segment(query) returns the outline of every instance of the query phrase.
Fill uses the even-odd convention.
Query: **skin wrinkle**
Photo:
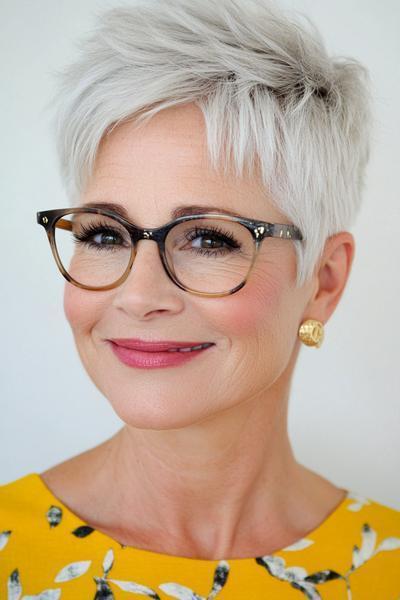
[[[265,239],[248,283],[238,293],[222,298],[203,298],[184,292],[171,282],[162,268],[156,244],[141,240],[133,268],[125,283],[111,291],[93,292],[65,284],[64,307],[80,358],[91,379],[125,424],[111,439],[43,473],[44,480],[83,520],[122,543],[169,554],[212,558],[257,556],[291,544],[320,523],[342,499],[344,491],[296,462],[287,433],[287,414],[291,380],[300,348],[297,332],[303,318],[313,317],[326,323],[342,293],[351,264],[352,236],[346,232],[333,237],[326,256],[328,267],[301,288],[295,288],[296,265],[293,244],[284,240]],[[190,105],[161,112],[140,131],[132,131],[128,122],[116,128],[101,145],[94,173],[81,202],[108,200],[122,204],[140,226],[156,227],[167,222],[172,208],[186,201],[205,202],[241,212],[256,219],[284,223],[288,221],[268,200],[257,181],[228,178],[211,171],[207,163],[204,125],[198,108]],[[118,337],[211,341],[216,345],[185,365],[175,368],[145,370],[126,367],[115,358],[105,339]],[[327,289],[319,290],[321,280]]]

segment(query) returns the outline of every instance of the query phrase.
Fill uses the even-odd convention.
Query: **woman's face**
[[[272,399],[276,392],[289,382],[299,347],[297,332],[312,292],[310,284],[296,290],[295,283],[296,272],[295,251],[292,241],[268,238],[262,243],[254,268],[244,288],[232,295],[218,298],[196,296],[177,287],[163,270],[156,243],[145,240],[139,242],[134,264],[128,278],[117,288],[106,291],[83,290],[66,282],[64,306],[82,362],[93,382],[109,401],[120,418],[129,425],[140,428],[161,429],[178,428],[203,421],[251,399]],[[194,104],[162,111],[137,132],[129,123],[118,126],[100,146],[94,173],[79,203],[112,202],[125,207],[131,221],[142,227],[158,227],[170,221],[173,209],[183,205],[198,205],[227,209],[248,217],[265,221],[287,223],[287,219],[273,207],[254,177],[247,179],[226,178],[211,170],[207,157],[205,131],[201,111]],[[116,357],[109,340],[116,338],[138,338],[148,341],[162,340],[212,342],[213,346],[178,366],[147,369],[129,366]]]

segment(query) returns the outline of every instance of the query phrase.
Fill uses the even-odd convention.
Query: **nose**
[[[132,317],[142,320],[147,320],[163,312],[175,314],[182,310],[184,302],[183,291],[169,278],[163,266],[157,245],[154,241],[145,239],[137,242],[136,252],[130,272],[126,280],[116,288],[113,305],[118,308],[123,310]]]

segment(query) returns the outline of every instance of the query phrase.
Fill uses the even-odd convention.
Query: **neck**
[[[98,504],[99,530],[106,522],[108,531],[119,532],[119,541],[131,545],[155,546],[148,540],[159,540],[158,544],[172,554],[185,554],[189,546],[195,556],[210,555],[231,556],[235,553],[251,553],[259,543],[260,550],[266,548],[266,535],[273,545],[286,536],[293,542],[294,531],[286,525],[296,502],[305,489],[304,470],[295,460],[288,438],[286,422],[288,394],[274,396],[253,398],[212,418],[182,429],[168,430],[146,430],[125,426],[112,438],[91,452],[97,452],[96,466],[91,465],[91,481],[92,497],[90,501],[92,524],[96,497],[102,499],[102,505]],[[101,489],[106,490],[108,506],[104,506],[104,495],[94,492]],[[243,531],[253,532],[244,538]],[[246,551],[246,538],[250,547]]]

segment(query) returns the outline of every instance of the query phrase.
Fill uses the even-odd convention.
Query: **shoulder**
[[[375,552],[392,549],[400,549],[400,510],[385,504],[373,498],[349,491],[344,504],[344,509],[340,514],[340,524],[345,537],[354,539],[354,544],[359,548],[368,543],[368,547]],[[381,545],[386,538],[390,540]]]
[[[309,598],[342,598],[347,593],[347,598],[380,599],[398,598],[399,591],[400,555],[400,511],[374,499],[349,491],[341,503],[318,528],[308,533],[304,538],[284,549],[275,557],[268,556],[257,559],[258,564],[264,566],[272,575],[291,582],[294,576],[299,588],[310,591]]]
[[[391,527],[400,528],[400,510],[390,506],[375,499],[350,491],[347,495],[346,501],[347,499],[346,509],[353,515],[354,519],[365,520],[371,520],[382,528]]]
[[[10,576],[14,573],[15,565],[21,563],[21,554],[27,562],[32,559],[31,551],[35,546],[36,524],[43,519],[48,527],[46,520],[46,514],[43,515],[42,504],[40,493],[40,488],[37,484],[35,473],[29,473],[13,481],[0,485],[0,550],[1,554],[0,567],[0,573],[1,577]]]
[[[14,535],[16,531],[22,531],[25,539],[28,539],[34,528],[36,522],[46,518],[46,514],[43,515],[43,493],[38,481],[38,475],[34,473],[29,473],[21,477],[5,484],[0,485],[0,548],[3,549]]]
[[[346,499],[345,508],[345,513],[342,524],[346,532],[347,539],[352,542],[348,548],[352,557],[352,564],[351,571],[358,570],[361,566],[360,577],[364,574],[380,578],[385,577],[387,585],[396,581],[400,570],[400,510],[373,499],[353,492],[349,492]]]
[[[38,499],[37,494],[37,487],[36,482],[37,474],[33,473],[28,474],[4,484],[0,485],[0,519],[2,523],[6,517],[15,518],[21,518],[25,513],[33,508],[36,500]]]
[[[29,473],[15,480],[0,486],[0,598],[20,598],[23,592],[23,598],[60,598],[61,587],[56,587],[56,582],[67,581],[86,571],[94,559],[98,561],[100,553],[104,556],[104,548],[98,550],[93,546],[90,560],[79,560],[83,552],[88,554],[88,547],[83,548],[86,538],[92,532],[87,528],[79,528],[80,524],[72,514],[67,514],[62,504],[44,485],[38,473]],[[88,590],[82,591],[78,584],[74,598],[88,597]],[[71,563],[75,563],[81,571],[74,573],[71,569]]]

